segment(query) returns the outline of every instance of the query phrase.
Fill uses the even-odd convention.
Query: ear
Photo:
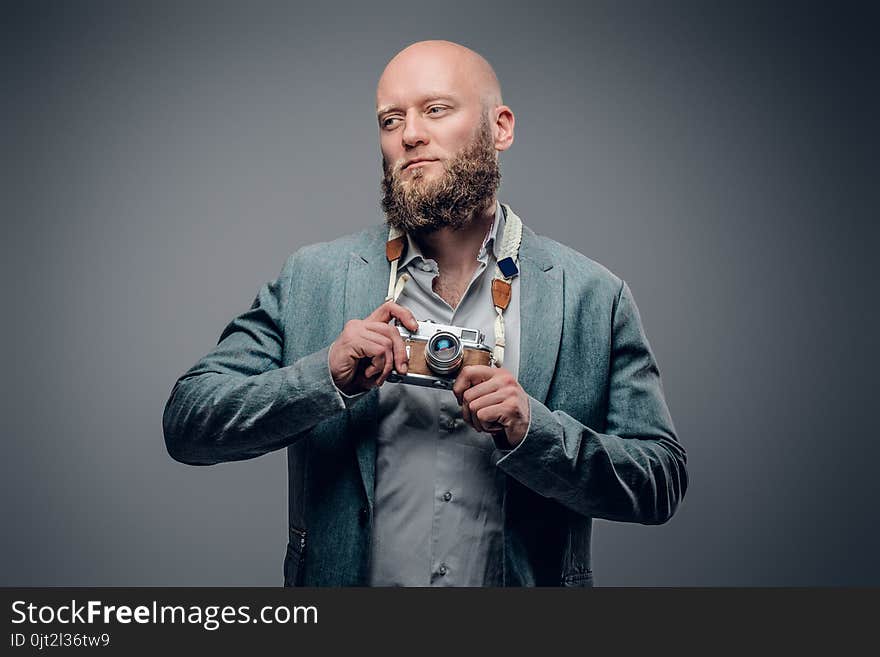
[[[495,108],[494,113],[495,120],[493,125],[494,143],[496,151],[503,151],[509,149],[514,140],[514,134],[515,118],[511,109],[505,105],[501,105]]]

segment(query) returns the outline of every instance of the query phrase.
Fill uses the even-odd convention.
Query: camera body
[[[439,324],[429,320],[418,322],[419,327],[416,332],[412,332],[395,320],[394,325],[403,337],[408,357],[407,374],[401,374],[393,369],[386,380],[395,383],[404,383],[448,390],[452,388],[459,371],[466,365],[494,365],[494,358],[492,349],[484,343],[484,334],[479,330]]]

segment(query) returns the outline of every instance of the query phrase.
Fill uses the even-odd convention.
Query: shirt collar
[[[500,236],[503,236],[505,221],[505,215],[502,209],[500,202],[496,201],[496,207],[494,219],[481,246],[477,259],[481,260],[485,259],[490,248],[497,261],[500,251],[500,245],[501,241]],[[406,250],[399,264],[399,269],[405,267],[415,259],[426,260],[417,243],[406,232]]]

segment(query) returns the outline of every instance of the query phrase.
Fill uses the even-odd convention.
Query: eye
[[[388,129],[394,126],[394,122],[399,120],[399,117],[390,116],[385,118],[381,121],[381,125],[384,129]]]
[[[434,105],[428,108],[428,113],[436,115],[445,111],[449,109],[444,106]]]

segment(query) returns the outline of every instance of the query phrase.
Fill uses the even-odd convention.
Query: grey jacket
[[[520,255],[521,297],[521,352],[518,380],[530,398],[531,426],[525,439],[515,450],[497,453],[497,467],[507,474],[504,502],[504,585],[592,586],[590,540],[592,517],[647,524],[662,524],[673,515],[687,488],[686,454],[677,438],[663,395],[659,371],[643,330],[636,305],[626,283],[589,258],[524,226]],[[261,288],[252,307],[228,324],[215,348],[178,379],[166,405],[163,422],[166,446],[173,459],[199,466],[252,458],[287,447],[289,478],[289,540],[284,561],[285,586],[343,586],[364,584],[367,580],[375,472],[378,391],[371,391],[347,407],[334,388],[328,367],[328,348],[348,320],[366,317],[384,300],[390,267],[385,256],[386,226],[380,224],[334,241],[306,246],[289,257],[277,279]]]

